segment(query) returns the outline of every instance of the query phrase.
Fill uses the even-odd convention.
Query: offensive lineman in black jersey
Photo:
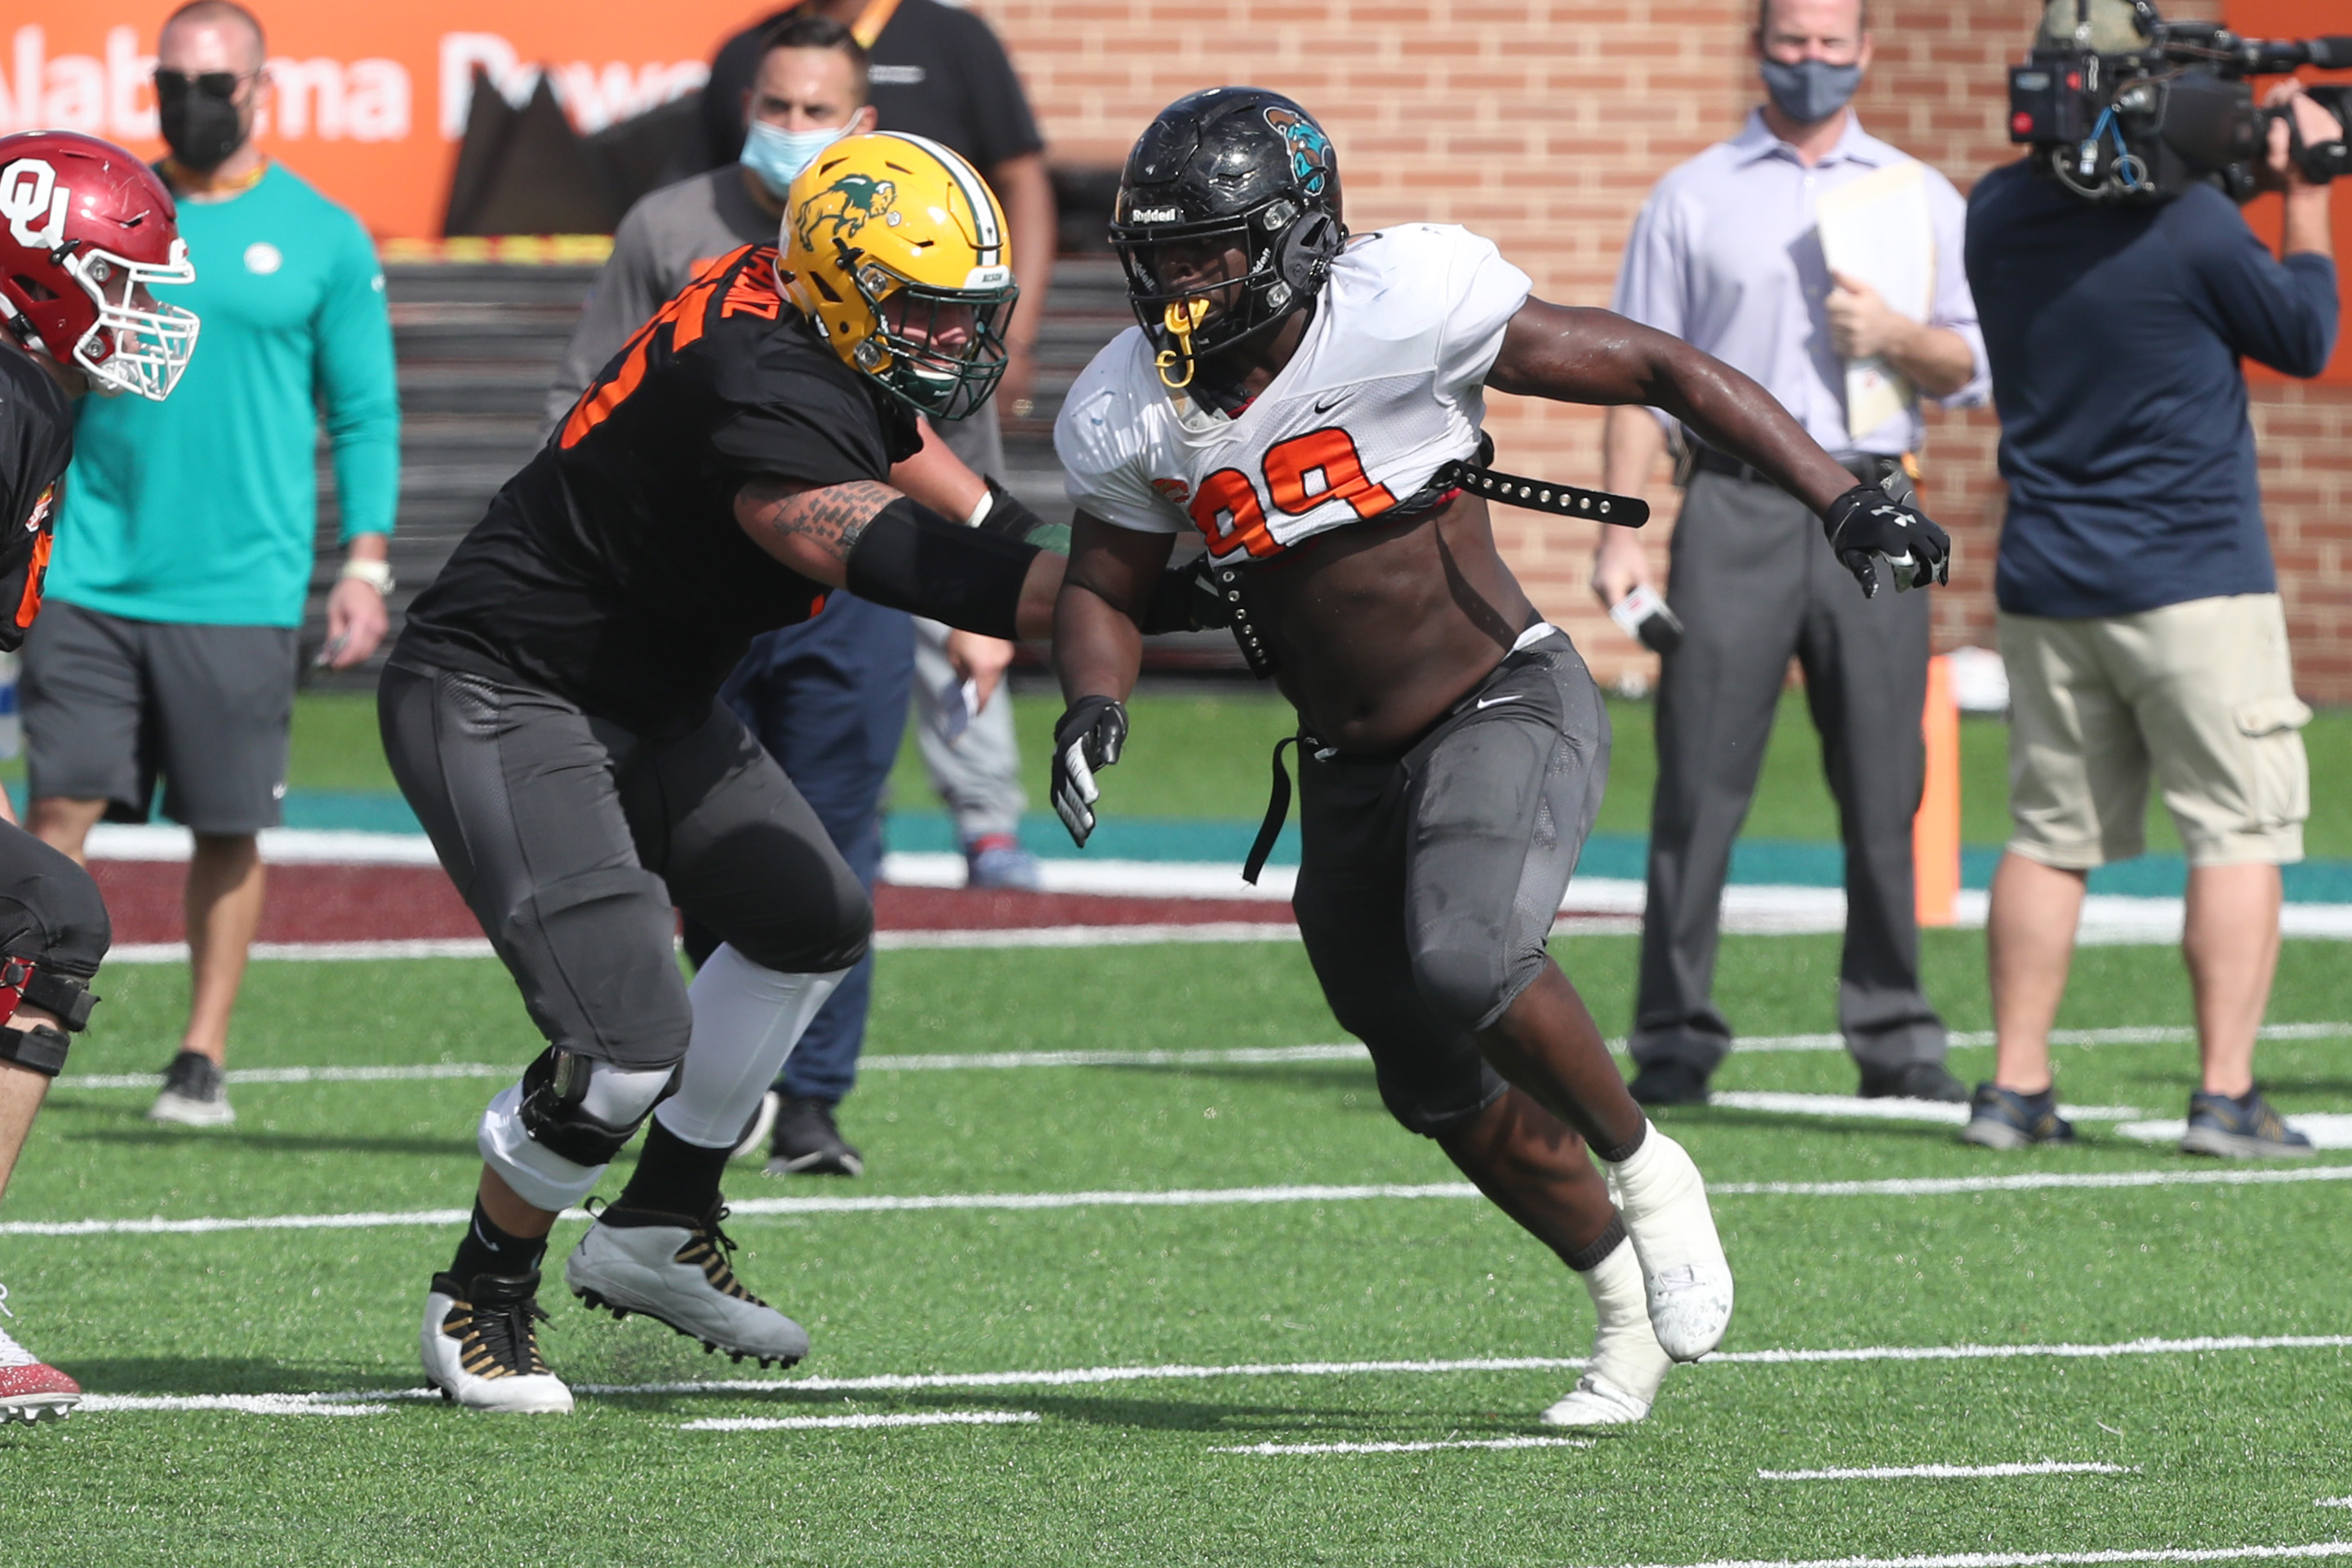
[[[193,313],[155,304],[149,285],[193,281],[171,194],[142,162],[118,146],[76,133],[35,131],[0,138],[0,650],[16,650],[39,611],[59,492],[72,454],[73,401],[87,391],[166,397],[192,353],[198,326]],[[17,827],[5,794],[0,792],[0,1190],[3,1194],[37,1110],[97,998],[88,987],[111,940],[108,914],[88,871]],[[79,1385],[0,1333],[0,1422],[66,1415],[81,1396]]]
[[[538,1267],[554,1218],[591,1193],[608,1161],[651,1118],[636,1173],[569,1258],[566,1283],[591,1306],[644,1313],[735,1356],[792,1364],[807,1352],[804,1332],[736,1282],[721,1230],[720,1172],[802,1029],[868,943],[873,917],[866,894],[782,771],[714,695],[754,634],[816,614],[830,586],[996,637],[1045,636],[1064,559],[1004,533],[953,524],[880,481],[920,444],[914,415],[959,419],[984,403],[1004,365],[1002,325],[1016,295],[997,201],[962,158],[919,138],[874,134],[836,142],[795,182],[780,247],[750,246],[714,264],[627,342],[415,603],[380,688],[381,727],[394,775],[521,991],[550,1047],[484,1113],[477,1141],[486,1162],[467,1236],[428,1292],[420,1345],[428,1378],[457,1404],[495,1411],[567,1411],[573,1402],[536,1344]],[[673,905],[724,939],[688,988],[675,961]]]

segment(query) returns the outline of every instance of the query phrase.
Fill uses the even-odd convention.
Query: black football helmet
[[[1109,236],[1127,273],[1131,303],[1144,329],[1159,348],[1161,378],[1174,388],[1190,382],[1193,361],[1269,328],[1315,298],[1347,239],[1335,152],[1328,135],[1303,108],[1282,95],[1254,88],[1223,87],[1192,93],[1165,108],[1140,136],[1125,164]],[[1188,267],[1181,276],[1166,263],[1174,256],[1198,254],[1219,242],[1248,258],[1238,300],[1230,298],[1235,278],[1199,281]]]

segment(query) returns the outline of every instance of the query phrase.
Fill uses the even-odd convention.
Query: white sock
[[[1649,1319],[1644,1280],[1634,1247],[1627,1239],[1612,1251],[1600,1264],[1580,1273],[1594,1302],[1597,1319],[1596,1336],[1588,1372],[1645,1405],[1654,1399],[1671,1362],[1658,1344]]]
[[[694,1022],[678,1092],[653,1113],[669,1132],[688,1144],[707,1148],[733,1146],[809,1023],[848,971],[790,975],[754,965],[730,946],[721,946],[701,967],[689,989]]]

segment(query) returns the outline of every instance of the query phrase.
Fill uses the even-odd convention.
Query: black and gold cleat
[[[535,1271],[522,1276],[478,1276],[467,1283],[448,1273],[435,1275],[427,1299],[420,1348],[427,1382],[449,1402],[472,1409],[522,1413],[555,1413],[573,1410],[573,1397],[565,1385],[550,1371],[539,1350],[535,1325],[548,1317],[535,1301],[541,1276]]]
[[[738,1363],[749,1356],[762,1365],[792,1366],[808,1353],[808,1337],[801,1326],[751,1292],[735,1276],[729,1260],[734,1245],[719,1226],[727,1211],[719,1204],[703,1219],[614,1204],[604,1207],[565,1265],[566,1282],[586,1306],[624,1318],[632,1312],[656,1320],[704,1344],[707,1353],[726,1352]]]

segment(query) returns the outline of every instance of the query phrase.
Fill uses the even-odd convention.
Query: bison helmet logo
[[[820,234],[844,245],[855,239],[867,223],[890,214],[896,199],[895,183],[858,173],[847,173],[803,203],[795,219],[803,248],[814,253],[820,251]]]

